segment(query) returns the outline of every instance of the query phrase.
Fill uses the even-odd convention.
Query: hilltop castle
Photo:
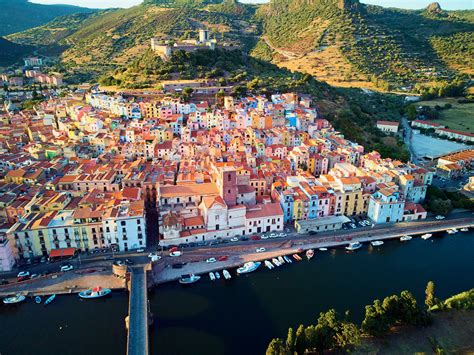
[[[199,49],[208,49],[215,50],[218,41],[214,39],[210,39],[209,30],[205,29],[199,29],[199,39],[194,39],[182,40],[182,41],[171,44],[171,42],[167,40],[163,40],[156,38],[151,38],[151,49],[156,53],[164,60],[169,59],[174,51],[179,50],[190,52],[195,51]]]

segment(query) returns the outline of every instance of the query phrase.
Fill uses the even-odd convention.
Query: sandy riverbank
[[[77,293],[95,287],[99,286],[112,289],[125,289],[125,280],[116,277],[112,275],[110,268],[99,268],[97,269],[85,269],[73,272],[49,275],[25,282],[8,284],[0,287],[0,296],[4,297],[10,295],[19,293],[30,296],[56,294],[62,294]]]

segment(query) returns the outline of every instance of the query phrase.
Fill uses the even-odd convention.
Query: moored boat
[[[403,235],[405,236],[400,237],[400,241],[404,242],[405,241],[409,241],[413,238],[412,237],[408,235]]]
[[[458,230],[454,228],[452,229],[448,229],[447,232],[449,234],[455,234],[459,231]]]
[[[285,255],[284,257],[283,255],[283,257],[287,263],[292,263],[292,261],[289,257]]]
[[[425,240],[426,240],[431,238],[432,236],[432,234],[428,233],[424,234],[420,237]]]
[[[225,269],[223,271],[223,275],[226,280],[232,279],[231,278],[231,276],[229,272]]]
[[[310,249],[306,251],[306,256],[309,262],[309,259],[310,261],[312,257],[313,259],[314,254],[314,250],[312,249]]]
[[[281,264],[278,260],[277,258],[273,258],[272,261],[274,265],[278,266],[282,265]]]
[[[111,289],[105,288],[103,288],[99,286],[85,291],[83,291],[78,294],[80,298],[89,299],[99,298],[102,297],[106,296],[111,293]]]
[[[56,299],[56,294],[53,294],[45,300],[44,304],[45,306],[49,304],[54,301],[55,297]]]
[[[214,273],[213,272],[209,272],[209,277],[211,281],[214,281],[215,279]]]
[[[274,268],[274,266],[270,261],[266,260],[265,259],[264,264],[269,270],[270,270]]]
[[[318,251],[327,251],[328,249],[329,248],[322,247],[318,249],[320,250]]]
[[[27,298],[23,295],[19,294],[16,295],[11,297],[4,298],[3,301],[4,304],[16,304],[24,301]]]
[[[216,279],[220,279],[220,275],[219,272],[216,271],[215,274]]]
[[[280,257],[279,255],[278,260],[282,266],[285,262],[285,261],[281,255]]]
[[[384,243],[383,241],[375,240],[377,241],[373,241],[372,240],[371,245],[375,247],[383,245]]]
[[[42,298],[40,296],[36,296],[35,298],[35,302],[36,304],[40,304],[42,302]]]
[[[465,228],[461,228],[460,231],[463,232],[468,232],[469,230],[469,228],[467,227],[463,227]]]
[[[243,274],[252,272],[256,270],[261,264],[261,262],[247,262],[241,267],[237,269],[237,273],[239,274]]]
[[[196,282],[200,280],[201,276],[192,274],[188,275],[182,275],[180,279],[179,278],[179,283],[182,284],[191,284]]]
[[[360,249],[362,246],[362,244],[358,242],[353,242],[351,243],[347,246],[344,248],[348,251],[354,251]]]
[[[303,259],[297,254],[294,254],[292,255],[295,260],[300,261]]]

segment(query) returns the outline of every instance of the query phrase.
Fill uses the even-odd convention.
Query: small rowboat
[[[303,259],[297,254],[294,254],[292,255],[295,260],[300,261]]]
[[[37,304],[41,304],[42,300],[43,299],[39,296],[36,296],[35,299],[35,303]]]
[[[56,298],[56,294],[54,294],[52,295],[46,299],[46,301],[44,303],[45,306],[51,303]]]
[[[307,249],[306,256],[308,260],[308,261],[312,259],[310,258],[313,258],[314,254],[314,250],[313,249],[309,249],[308,251]]]

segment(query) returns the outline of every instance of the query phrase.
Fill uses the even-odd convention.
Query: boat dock
[[[149,354],[148,321],[148,309],[147,286],[147,279],[146,272],[144,267],[131,267],[129,290],[130,290],[129,303],[129,315],[126,321],[128,330],[127,347],[127,355],[145,355]]]

